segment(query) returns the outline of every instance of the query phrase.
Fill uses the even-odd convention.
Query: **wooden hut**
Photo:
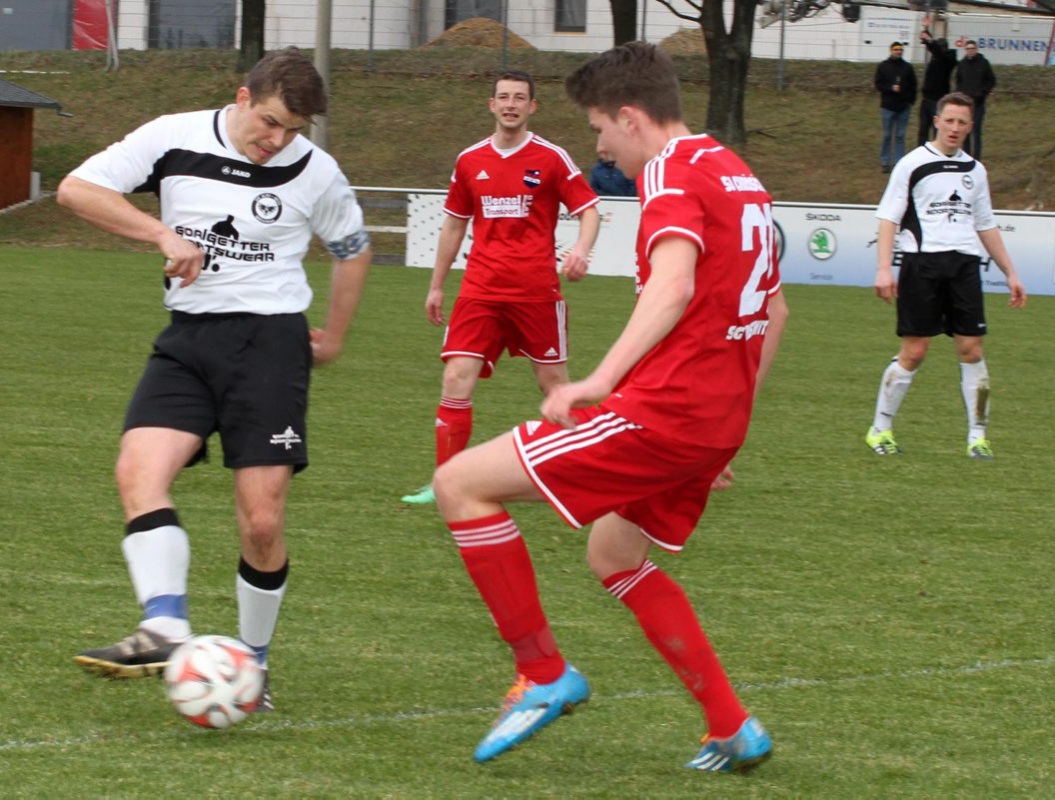
[[[5,80],[0,80],[0,209],[31,199],[32,156],[33,150],[33,113],[36,108],[62,109],[61,103]]]

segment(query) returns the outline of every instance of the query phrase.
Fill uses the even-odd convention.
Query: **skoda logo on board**
[[[825,261],[829,259],[835,254],[837,247],[836,238],[832,231],[826,228],[818,228],[811,233],[808,242],[808,248],[811,255],[818,260]]]

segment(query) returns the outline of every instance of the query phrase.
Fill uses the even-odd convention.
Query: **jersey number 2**
[[[753,315],[761,309],[767,292],[759,287],[763,279],[772,272],[773,231],[772,210],[770,204],[746,204],[744,208],[741,221],[742,229],[742,252],[754,252],[756,247],[756,230],[758,235],[758,255],[751,273],[741,293],[739,314],[741,318]]]

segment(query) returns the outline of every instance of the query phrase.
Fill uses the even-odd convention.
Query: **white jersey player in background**
[[[58,202],[101,229],[155,245],[165,259],[165,303],[173,322],[160,335],[129,406],[115,472],[127,524],[123,549],[143,618],[133,635],[115,645],[80,653],[75,660],[87,669],[114,677],[141,677],[162,671],[176,645],[191,635],[186,603],[190,542],[176,514],[169,490],[181,470],[205,456],[205,443],[214,430],[221,435],[225,466],[234,469],[235,504],[242,549],[236,579],[240,637],[257,652],[264,668],[289,573],[284,531],[285,500],[293,473],[307,466],[306,414],[311,366],[336,359],[360,298],[372,256],[358,200],[334,159],[300,135],[313,116],[326,113],[326,88],[310,60],[293,47],[264,56],[237,91],[234,103],[222,109],[164,116],[146,124],[75,170],[59,185]],[[324,242],[334,262],[327,320],[323,329],[309,331],[304,313],[313,298],[302,264],[313,233]],[[161,220],[135,208],[123,194],[151,190],[160,198]],[[262,708],[273,709],[269,683]]]
[[[972,129],[972,100],[964,94],[954,93],[941,98],[934,121],[937,132],[934,140],[913,150],[897,163],[879,206],[878,264],[875,282],[875,293],[888,303],[897,298],[897,335],[902,338],[900,350],[882,375],[873,422],[866,435],[866,442],[878,455],[894,455],[902,453],[892,432],[893,420],[918,369],[927,355],[931,338],[942,333],[953,337],[961,369],[961,389],[968,417],[967,456],[988,461],[994,457],[987,433],[990,389],[989,376],[983,353],[983,338],[987,331],[980,271],[982,248],[1006,277],[1012,309],[1026,305],[1026,293],[1003,242],[993,211],[985,166],[961,149]],[[900,275],[896,283],[893,274],[895,239],[902,255]]]

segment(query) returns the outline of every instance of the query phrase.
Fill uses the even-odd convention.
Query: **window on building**
[[[473,18],[486,18],[501,23],[503,19],[503,0],[445,0],[445,29],[448,29],[458,23]]]
[[[586,0],[557,0],[556,5],[555,32],[569,32],[586,33]]]

